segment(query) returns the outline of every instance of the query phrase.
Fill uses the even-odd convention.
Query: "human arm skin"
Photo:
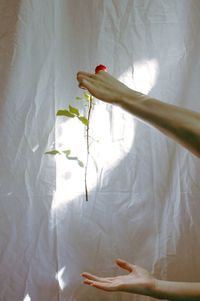
[[[198,157],[200,157],[200,113],[170,104],[165,103],[136,91],[132,90],[106,72],[102,71],[97,74],[93,74],[80,71],[77,75],[77,79],[81,88],[86,89],[95,97],[105,102],[118,105],[144,122],[153,126],[169,137],[173,139]]]
[[[174,301],[199,301],[200,299],[200,283],[196,282],[177,282],[160,280],[156,280],[155,283],[155,290],[153,296],[154,297],[158,299],[166,299]]]
[[[173,282],[158,280],[151,276],[149,272],[142,268],[138,266],[131,264],[126,261],[118,258],[116,262],[119,267],[128,271],[129,273],[128,275],[124,275],[113,277],[100,277],[93,275],[89,273],[83,273],[82,275],[84,278],[84,284],[86,284],[97,288],[103,290],[110,292],[114,292],[118,291],[136,294],[147,296],[158,299],[167,299],[173,301],[200,301],[200,283],[193,283]]]

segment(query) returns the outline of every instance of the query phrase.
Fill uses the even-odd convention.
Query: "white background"
[[[56,110],[66,108],[70,104],[79,107],[81,112],[85,111],[82,104],[74,100],[76,96],[82,96],[82,91],[77,87],[76,74],[78,70],[93,72],[96,65],[107,64],[110,73],[132,88],[167,102],[200,111],[199,93],[200,53],[199,19],[200,1],[196,0],[52,0],[0,0],[0,233],[0,300],[5,301],[108,301],[150,300],[150,298],[119,293],[105,293],[82,284],[81,273],[87,271],[104,276],[121,274],[114,262],[116,258],[121,258],[142,266],[160,279],[183,281],[200,281],[200,263],[199,259],[200,239],[199,235],[200,223],[200,161],[192,155],[156,130],[139,121],[125,111],[97,100],[92,113],[90,134],[92,138],[88,180],[89,202],[85,203],[84,190],[84,171],[75,162],[69,161],[62,156],[48,156],[43,153],[55,146],[64,149],[68,148],[84,162],[85,155],[84,127],[78,121],[55,117]]]

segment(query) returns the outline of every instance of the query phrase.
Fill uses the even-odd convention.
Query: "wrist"
[[[164,293],[163,295],[162,284],[163,281],[161,280],[155,279],[154,285],[154,289],[152,291],[152,297],[159,298],[157,299],[162,299],[166,298],[166,296]]]
[[[156,279],[152,277],[139,285],[133,287],[129,290],[127,291],[136,294],[142,295],[145,296],[153,297],[155,296],[156,288]]]
[[[119,101],[119,105],[123,108],[128,109],[126,108],[131,108],[133,109],[134,107],[137,108],[137,106],[143,103],[143,101],[144,101],[149,98],[148,96],[141,93],[137,91],[133,90],[129,88],[128,88],[122,96],[120,100]]]
[[[156,287],[157,279],[156,279],[152,277],[148,282],[148,283],[145,284],[143,295],[149,296],[150,297],[154,297],[156,292]]]

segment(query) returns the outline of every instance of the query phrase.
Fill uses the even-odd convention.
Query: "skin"
[[[106,72],[102,71],[94,74],[81,71],[77,73],[77,78],[80,88],[88,90],[93,96],[107,103],[118,105],[144,122],[154,127],[183,146],[195,156],[200,157],[200,113],[173,105],[165,103],[133,90],[132,90]],[[81,275],[84,277],[84,283],[102,290],[111,292],[116,291],[121,291],[153,297],[157,299],[162,299],[188,301],[195,301],[200,300],[200,283],[188,282],[172,282],[155,279],[147,270],[123,260],[119,259],[116,262],[119,267],[127,271],[129,274],[113,277],[99,277],[86,272]]]
[[[84,283],[106,291],[122,291],[127,292],[147,295],[154,289],[155,285],[155,279],[150,275],[148,271],[138,266],[131,264],[126,261],[121,259],[117,259],[116,262],[119,267],[129,272],[129,274],[120,276],[113,277],[109,277],[101,278],[103,277],[98,277],[89,273],[84,273],[81,275],[85,278]]]
[[[200,113],[192,111],[188,109],[165,103],[133,90],[132,90],[106,72],[101,71],[97,74],[92,74],[80,71],[77,75],[77,79],[79,83],[79,87],[87,90],[95,97],[105,102],[112,104],[116,104],[146,123],[154,127],[186,148],[192,153],[200,158]]]
[[[116,262],[119,267],[129,272],[128,274],[114,277],[99,277],[95,275],[85,272],[81,275],[84,279],[83,283],[97,288],[109,292],[114,292],[118,291],[136,294],[146,296],[152,297],[158,299],[166,299],[174,301],[200,301],[200,283],[180,282],[173,282],[155,279],[148,271],[138,266],[132,264],[126,261],[121,259],[117,259]]]

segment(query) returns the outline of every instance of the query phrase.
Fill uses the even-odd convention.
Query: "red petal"
[[[96,75],[99,71],[103,71],[107,72],[108,70],[106,66],[101,64],[102,65],[98,65],[95,69],[95,73]]]

